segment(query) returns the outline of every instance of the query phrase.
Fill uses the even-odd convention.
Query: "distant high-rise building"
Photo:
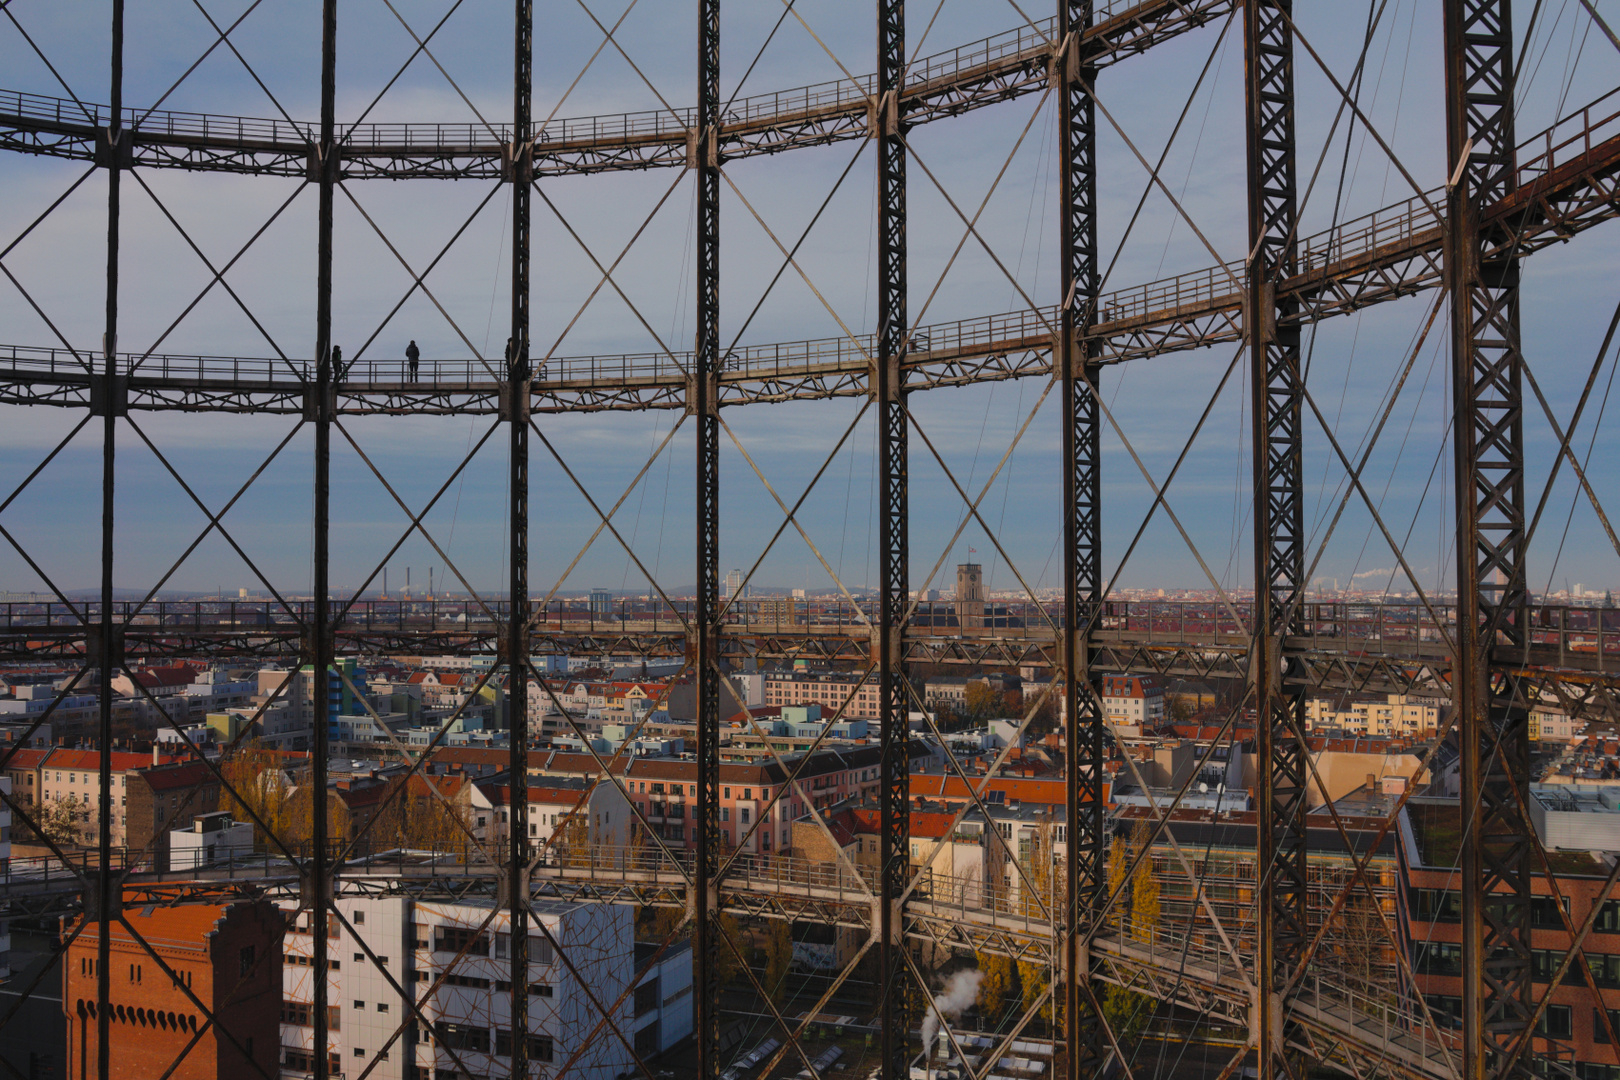
[[[598,617],[606,617],[612,613],[613,603],[613,597],[610,591],[606,589],[591,589],[589,602],[591,614]]]
[[[726,576],[722,599],[746,599],[751,591],[750,587],[743,584],[743,575],[741,569],[733,569]]]

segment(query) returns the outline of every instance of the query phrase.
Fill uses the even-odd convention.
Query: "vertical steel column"
[[[720,911],[718,871],[723,852],[719,821],[719,737],[721,701],[717,615],[719,610],[719,427],[717,411],[719,356],[719,128],[720,0],[700,0],[696,179],[698,184],[695,365],[688,404],[696,419],[696,607],[693,624],[697,691],[697,769],[694,980],[699,1077],[707,1080],[719,1076],[719,1006],[721,987],[715,977],[723,948],[715,920]]]
[[[1528,797],[1528,713],[1510,674],[1492,669],[1492,646],[1522,644],[1525,605],[1523,444],[1518,261],[1506,232],[1482,225],[1479,209],[1509,195],[1516,187],[1511,3],[1507,0],[1448,0],[1444,6],[1448,163],[1454,182],[1449,191],[1446,258],[1451,297],[1458,580],[1457,651],[1452,687],[1461,733],[1464,1080],[1529,1072],[1528,1063],[1507,1060],[1508,1049],[1532,1018],[1531,913],[1532,842],[1518,799]]]
[[[98,709],[98,870],[93,883],[97,928],[97,1074],[100,1080],[107,1080],[110,1072],[110,928],[113,905],[121,902],[121,889],[115,894],[111,864],[111,821],[112,690],[110,684],[117,655],[113,606],[115,460],[118,376],[116,359],[119,287],[122,144],[126,137],[122,127],[123,26],[124,0],[112,0],[111,97],[106,159],[108,186],[107,242],[104,339],[104,392],[100,395],[103,414],[103,480]]]
[[[330,429],[336,400],[331,352],[334,193],[339,169],[335,127],[336,0],[323,0],[320,144],[317,148],[319,172],[315,418],[315,447],[313,567],[314,606],[311,650],[311,688],[313,724],[311,793],[312,797],[312,852],[303,883],[304,903],[309,907],[313,953],[312,1020],[315,1080],[326,1080],[331,1073],[328,1049],[329,908],[333,893],[328,844],[327,786],[331,713],[330,674],[334,659],[329,592]]]
[[[530,355],[529,351],[532,146],[533,0],[515,0],[513,144],[510,149],[513,216],[511,326],[508,366],[510,453],[510,602],[507,631],[508,703],[510,754],[509,846],[506,885],[510,924],[512,1080],[528,1080],[528,881],[529,839],[527,785],[529,614],[528,585]]]
[[[1062,381],[1064,548],[1064,684],[1066,815],[1063,968],[1063,1016],[1067,1063],[1065,1075],[1073,1080],[1098,1074],[1110,1048],[1102,1019],[1089,1007],[1083,985],[1090,975],[1085,941],[1100,914],[1107,893],[1105,807],[1101,791],[1104,721],[1090,663],[1089,632],[1104,590],[1101,559],[1100,420],[1095,390],[1098,368],[1081,335],[1095,319],[1098,293],[1095,104],[1086,86],[1096,86],[1096,66],[1088,62],[1081,38],[1094,19],[1092,0],[1058,0],[1058,45],[1052,72],[1058,91],[1062,215],[1061,242],[1059,370]]]
[[[1296,301],[1281,294],[1277,283],[1294,272],[1297,247],[1292,0],[1247,0],[1244,5],[1249,243],[1248,290],[1245,320],[1250,356],[1253,427],[1253,500],[1255,575],[1250,671],[1257,707],[1259,794],[1257,851],[1261,862],[1256,985],[1260,996],[1253,1021],[1262,1079],[1282,1073],[1282,1004],[1277,993],[1297,964],[1307,940],[1306,898],[1305,759],[1297,734],[1302,728],[1303,697],[1284,688],[1283,638],[1296,618],[1303,573],[1300,342]]]
[[[908,344],[906,193],[907,163],[901,98],[906,62],[903,0],[879,0],[877,78],[879,286],[876,370],[871,381],[877,403],[880,536],[880,764],[881,900],[879,953],[881,1009],[881,1068],[883,1080],[902,1080],[909,1075],[909,980],[904,957],[904,921],[901,901],[909,876],[909,821],[908,690],[904,660],[904,623],[908,602],[908,430],[904,367]]]

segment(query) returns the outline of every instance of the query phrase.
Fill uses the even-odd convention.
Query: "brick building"
[[[1461,824],[1458,803],[1450,799],[1413,798],[1400,815],[1400,927],[1416,981],[1445,1038],[1460,1040],[1462,1032],[1462,950],[1461,895],[1457,890]],[[1544,820],[1536,822],[1548,849],[1547,855],[1564,912],[1543,873],[1532,874],[1531,927],[1532,998],[1541,999],[1572,941],[1563,919],[1579,930],[1602,894],[1610,863],[1586,850],[1558,850],[1556,837],[1548,838]],[[1581,1080],[1620,1079],[1620,1054],[1610,1040],[1586,980],[1574,970],[1554,989],[1527,1057],[1537,1062],[1571,1067]],[[1606,901],[1582,947],[1612,1027],[1620,1031],[1620,899]],[[1596,837],[1611,851],[1620,845],[1620,815],[1610,806],[1595,805],[1585,814],[1575,795],[1564,810],[1609,835]],[[1546,819],[1545,803],[1532,785],[1532,815]]]
[[[225,905],[131,908],[128,921],[173,973],[173,977],[118,923],[111,924],[110,995],[111,1077],[131,1079],[168,1075],[177,1080],[204,1080],[277,1072],[282,975],[281,948],[284,918],[273,905],[263,900]],[[97,925],[92,921],[68,947],[64,963],[63,1004],[67,1019],[67,1080],[84,1080],[97,1074]],[[212,1026],[196,1002],[200,1002],[214,1018]],[[203,1032],[189,1052],[181,1056],[198,1032]]]
[[[169,761],[128,772],[123,789],[126,844],[137,851],[151,851],[147,863],[156,868],[167,869],[170,830],[187,828],[197,816],[220,809],[221,788],[217,777],[203,762],[192,761]]]

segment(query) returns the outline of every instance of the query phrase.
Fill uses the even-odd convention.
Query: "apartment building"
[[[257,706],[273,698],[278,702],[287,702],[293,713],[293,722],[307,729],[314,719],[314,675],[311,667],[303,666],[295,673],[286,670],[264,669],[257,673],[257,690],[251,704]],[[366,711],[355,691],[367,687],[367,674],[350,658],[338,658],[327,678],[326,696],[329,716],[354,715]],[[283,691],[282,686],[290,677],[293,681]],[[332,731],[331,738],[338,738],[338,732]]]
[[[49,741],[59,744],[74,744],[98,737],[100,729],[99,699],[91,680],[81,679],[71,692],[64,692],[72,678],[61,680],[61,685],[38,683],[18,687],[14,698],[0,699],[0,718],[15,723],[18,737],[31,728],[48,710],[50,714],[34,733],[46,732]],[[184,725],[191,718],[191,700],[182,693],[151,697],[143,696],[115,697],[112,706],[113,729],[117,737],[145,737],[166,723]]]
[[[18,804],[31,811],[37,809],[40,804],[41,775],[40,770],[42,763],[52,754],[52,749],[18,748],[0,754],[4,761],[3,775],[10,785],[9,790]]]
[[[1569,743],[1582,739],[1586,728],[1586,721],[1577,719],[1560,709],[1545,705],[1536,705],[1532,710],[1529,719],[1529,737],[1532,741]]]
[[[1327,698],[1311,698],[1306,701],[1306,719],[1309,730],[1332,729],[1372,736],[1393,736],[1420,737],[1437,729],[1440,721],[1440,705],[1436,702],[1400,694],[1390,694],[1379,697],[1368,697],[1345,701]]]
[[[408,1080],[452,1076],[505,1076],[511,1074],[511,938],[509,916],[486,899],[454,903],[415,902],[406,898],[343,898],[335,902],[339,917],[329,921],[328,1051],[333,1072],[358,1072],[372,1063],[370,1075],[378,1080]],[[633,1068],[630,1054],[620,1039],[592,1035],[600,1017],[592,998],[606,1005],[619,999],[634,977],[633,909],[616,905],[540,900],[532,904],[529,940],[529,1056],[539,1075],[550,1076],[572,1060],[569,1074],[587,1080],[612,1080]],[[313,941],[307,912],[285,936],[280,1037],[282,1075],[311,1073],[316,1052],[310,1007],[313,1000]],[[433,988],[420,1017],[414,1015],[389,978],[419,997]],[[636,1003],[627,996],[614,1019],[621,1030],[631,1030]],[[553,943],[567,951],[569,964],[560,963]]]
[[[1105,675],[1102,680],[1102,704],[1105,717],[1114,727],[1128,729],[1125,733],[1137,735],[1163,724],[1168,716],[1163,683],[1155,677],[1131,675]]]
[[[767,708],[790,706],[819,705],[824,715],[830,717],[842,711],[842,717],[872,719],[880,717],[879,685],[875,677],[863,680],[858,674],[820,673],[766,673],[763,682],[763,706]]]
[[[760,853],[778,853],[792,844],[791,823],[806,815],[808,806],[827,808],[847,799],[875,796],[879,787],[880,746],[864,746],[834,751],[820,750],[800,767],[800,755],[784,755],[786,769],[773,758],[745,761],[722,761],[720,768],[720,808],[722,833],[727,844]],[[696,801],[697,764],[693,757],[606,758],[638,810],[664,839],[695,849],[696,835],[690,828],[690,808]],[[559,750],[530,750],[527,768],[530,786],[542,786],[564,777],[589,782],[600,775],[599,759],[587,753]],[[432,775],[452,773],[497,780],[510,761],[505,750],[450,746],[436,753],[425,768]],[[932,756],[929,746],[913,740],[907,751],[914,764]],[[798,769],[797,791],[786,784],[790,770]]]
[[[172,830],[188,828],[196,817],[216,810],[220,803],[221,787],[218,777],[203,762],[193,759],[169,760],[163,763],[133,770],[125,775],[124,799],[125,839],[127,847],[148,852],[147,864],[159,869],[168,867]]]
[[[37,768],[40,803],[42,808],[69,802],[75,808],[64,812],[78,815],[77,827],[81,842],[91,846],[99,842],[98,810],[100,793],[100,755],[97,751],[64,749],[50,751]],[[126,846],[129,838],[127,823],[130,777],[135,771],[179,759],[172,757],[114,751],[112,755],[111,792],[111,842],[115,847]],[[213,804],[197,806],[199,812],[213,810]]]
[[[528,834],[532,845],[548,845],[553,852],[582,845],[593,851],[622,851],[628,846],[635,827],[627,800],[617,785],[609,783],[592,784],[582,778],[565,778],[528,785]],[[474,786],[474,828],[478,836],[502,842],[510,836],[511,784],[486,782]],[[476,823],[487,817],[487,823],[481,826]]]

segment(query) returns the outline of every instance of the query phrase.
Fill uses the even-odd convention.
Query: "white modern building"
[[[693,989],[691,944],[690,939],[673,943],[660,954],[655,943],[639,942],[635,944],[636,968],[640,973],[633,1000],[633,1042],[637,1056],[644,1058],[664,1052],[691,1034],[693,1027]]]
[[[1529,816],[1544,847],[1550,851],[1587,851],[1596,853],[1620,851],[1620,790],[1606,786],[1567,784],[1530,784]]]
[[[202,868],[226,861],[236,856],[252,853],[254,827],[251,822],[235,822],[228,810],[198,815],[188,828],[171,830],[169,836],[169,870]]]
[[[488,900],[459,903],[416,902],[405,898],[340,898],[335,905],[342,918],[329,925],[329,1054],[336,1070],[357,1072],[376,1057],[375,1080],[416,1080],[423,1077],[511,1075],[511,939],[507,914]],[[613,1080],[633,1067],[628,1047],[600,1022],[599,1006],[610,1007],[623,996],[612,1022],[627,1036],[654,1021],[637,1016],[635,994],[623,994],[634,976],[633,908],[624,906],[540,900],[533,904],[529,941],[529,1033],[532,1076],[552,1077],[572,1060],[569,1074],[587,1080]],[[310,1012],[313,996],[312,941],[306,912],[284,938],[281,1055],[283,1077],[312,1072],[315,1052]],[[419,999],[436,986],[418,1017],[393,983]],[[552,941],[566,950],[569,964],[559,962]],[[669,991],[658,990],[660,1014]],[[665,1026],[660,1018],[657,1039],[662,1044]]]

